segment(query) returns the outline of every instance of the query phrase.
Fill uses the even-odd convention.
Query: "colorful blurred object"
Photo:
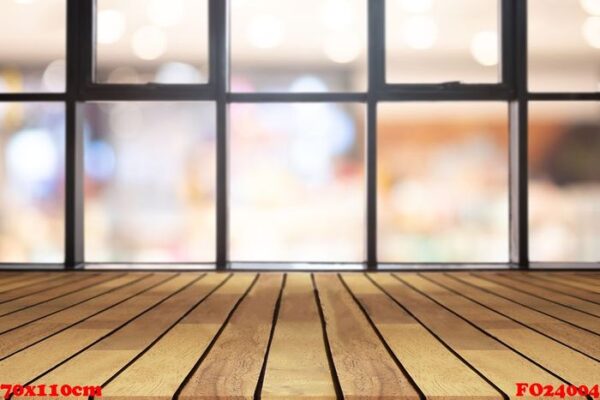
[[[365,109],[359,105],[316,103],[293,103],[295,104],[234,105],[231,110],[231,224],[231,257],[233,261],[360,262],[364,260],[365,217],[364,130],[361,113]]]
[[[600,260],[600,104],[592,102],[567,102],[535,103],[530,104],[530,226],[531,258],[535,261],[570,262],[596,262]]]
[[[379,106],[378,140],[381,144],[378,155],[379,191],[379,259],[384,262],[508,262],[508,146],[507,105],[502,103],[404,103],[386,103]]]
[[[56,263],[63,262],[64,222],[64,106],[59,103],[0,103],[0,262],[27,262]]]
[[[209,262],[214,260],[215,244],[215,155],[214,106],[210,103],[121,102],[117,103],[94,103],[86,105],[87,136],[85,153],[86,173],[85,226],[86,260],[93,262],[164,262],[184,261]]]

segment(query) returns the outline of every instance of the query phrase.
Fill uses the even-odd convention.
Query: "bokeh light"
[[[113,9],[106,9],[98,12],[97,19],[97,41],[101,44],[110,44],[118,42],[122,37],[126,28],[126,23],[125,18],[120,11]]]
[[[496,33],[491,31],[483,31],[476,34],[471,41],[471,53],[477,62],[484,66],[494,66],[498,64],[498,38]]]

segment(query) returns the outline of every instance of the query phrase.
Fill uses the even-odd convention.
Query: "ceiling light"
[[[427,12],[431,10],[433,6],[433,0],[400,0],[400,5],[403,10],[410,13],[423,13]]]
[[[498,64],[498,38],[496,33],[492,31],[483,31],[474,35],[471,41],[471,47],[470,45],[471,54],[478,63],[484,66],[494,66]]]
[[[132,42],[132,47],[135,54],[140,58],[144,60],[154,60],[163,55],[166,50],[167,44],[167,40],[163,31],[159,28],[152,26],[147,26],[141,28],[135,32]]]
[[[600,17],[588,17],[583,25],[582,30],[583,37],[590,46],[597,49],[600,49]]]
[[[251,22],[248,28],[248,41],[254,46],[261,49],[269,49],[277,47],[283,42],[285,34],[282,21],[277,17],[270,15],[262,15],[254,18]]]
[[[148,18],[153,23],[161,27],[171,27],[177,25],[182,21],[184,14],[184,5],[182,0],[152,0],[148,6],[147,11]]]
[[[99,11],[97,18],[97,41],[101,44],[110,44],[118,42],[122,37],[125,31],[125,18],[120,11],[112,9]]]
[[[414,16],[404,21],[402,25],[402,35],[405,43],[412,48],[420,50],[431,48],[437,40],[438,30],[437,24],[433,18],[426,16]]]
[[[325,2],[321,11],[321,20],[324,26],[330,30],[339,31],[351,28],[356,19],[356,10],[355,5],[349,0],[329,0]]]
[[[348,63],[354,61],[360,55],[361,49],[360,42],[356,36],[349,34],[333,34],[325,40],[323,49],[328,58],[337,63]]]
[[[584,10],[588,13],[592,15],[600,16],[600,0],[580,0],[581,5]]]

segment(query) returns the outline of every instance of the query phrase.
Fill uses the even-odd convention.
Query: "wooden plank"
[[[587,283],[592,282],[596,284],[600,284],[600,274],[591,272],[561,272],[557,273],[544,273],[544,275],[550,274],[559,277],[567,279],[571,279],[583,283]]]
[[[505,345],[482,332],[407,285],[403,282],[393,278],[390,274],[374,273],[369,275],[377,284],[432,330],[438,337],[504,392],[512,397],[516,391],[515,382],[541,382],[557,386],[564,383],[558,379],[521,356]]]
[[[199,366],[197,370],[192,373],[178,396],[179,399],[203,398],[253,399],[265,359],[268,341],[270,337],[276,303],[279,297],[283,280],[282,274],[262,274],[257,283],[240,305],[206,357]]]
[[[550,289],[546,289],[532,285],[530,281],[521,281],[511,274],[507,275],[501,274],[494,274],[486,273],[484,274],[475,274],[479,277],[498,284],[501,286],[506,286],[513,289],[559,303],[579,310],[600,317],[600,304],[596,304],[568,295],[554,291]]]
[[[0,291],[4,290],[4,285],[20,281],[26,281],[33,278],[40,276],[42,273],[35,272],[31,273],[22,272],[20,273],[16,273],[3,275],[0,279]]]
[[[63,273],[46,273],[34,276],[26,280],[20,280],[3,285],[0,288],[0,302],[8,301],[20,296],[29,294],[37,290],[41,290],[47,285],[51,285],[56,280],[63,279],[66,275]],[[31,290],[33,286],[34,291]]]
[[[47,292],[52,292],[66,286],[98,275],[96,274],[68,273],[62,273],[59,278],[48,281],[38,283],[34,285],[29,285],[23,288],[5,293],[2,301],[0,301],[0,305],[19,300],[26,301],[30,297],[38,298],[38,296],[42,296]]]
[[[110,280],[90,288],[84,291],[80,291],[33,307],[22,310],[0,318],[0,334],[6,333],[7,331],[59,312],[101,295],[149,277],[150,274],[131,273],[113,280]],[[44,322],[49,329],[54,323],[49,319]],[[79,309],[83,318],[86,315],[84,306]],[[4,341],[6,337],[0,336]],[[64,323],[64,313],[62,318]],[[80,315],[74,315],[76,318]]]
[[[43,291],[21,298],[6,302],[0,305],[0,317],[4,316],[10,313],[47,302],[92,286],[114,278],[124,274],[105,274],[101,275],[91,274],[78,274],[74,279],[64,283],[55,288]]]
[[[345,398],[372,398],[419,399],[419,394],[408,378],[397,365],[371,327],[368,321],[356,304],[343,285],[338,276],[330,274],[319,274],[315,276],[321,306],[325,318],[328,338],[338,378]]]
[[[552,276],[562,279],[573,280],[578,281],[582,283],[588,283],[590,280],[596,282],[600,282],[600,274],[597,272],[591,270],[586,272],[586,271],[535,271],[527,271],[533,274],[541,276]]]
[[[287,276],[278,317],[268,357],[265,375],[261,395],[261,399],[293,399],[301,397],[309,397],[313,399],[336,399],[336,394],[325,346],[321,321],[310,275],[306,273],[292,273]]]
[[[204,353],[232,310],[252,285],[256,275],[237,273],[213,294],[196,308],[138,359],[122,372],[107,383],[102,392],[102,399],[126,399],[133,393],[138,397],[147,400],[158,399],[171,400],[179,387],[196,363]]]
[[[5,282],[19,280],[26,280],[43,275],[47,275],[49,272],[34,272],[26,270],[19,270],[21,271],[7,272],[3,272],[0,278],[0,282]]]
[[[472,369],[450,351],[405,310],[399,306],[362,274],[343,274],[343,279],[351,291],[364,308],[394,353],[412,377],[427,399],[448,400],[459,398],[480,399],[502,399],[501,393],[487,382]]]
[[[584,329],[594,332],[600,332],[600,319],[591,315],[576,310],[547,300],[543,298],[538,297],[525,293],[521,291],[498,285],[494,285],[492,281],[489,286],[497,293],[509,298],[513,301],[521,304],[554,317],[570,323]],[[486,275],[476,275],[483,278]]]
[[[5,381],[25,384],[30,382],[51,368],[64,361],[117,329],[129,320],[138,316],[177,291],[199,278],[200,274],[180,274],[128,300],[47,339],[5,359],[0,362],[0,375]]]
[[[581,291],[581,290],[597,294],[600,294],[600,286],[594,282],[580,282],[572,280],[565,279],[551,274],[538,274],[539,278],[560,284],[575,291]]]
[[[572,275],[582,277],[586,279],[593,279],[600,282],[600,272],[598,271],[591,271],[587,272],[580,271],[576,272],[573,272]]]
[[[504,314],[506,316],[512,318],[541,333],[545,334],[594,358],[600,359],[600,337],[589,332],[575,327],[533,310],[527,308],[494,294],[494,284],[474,276],[453,274],[449,275],[430,274],[426,277],[435,282],[458,292],[462,295]],[[476,288],[467,284],[476,286]]]
[[[204,300],[206,296],[228,278],[230,274],[209,274],[167,300],[118,331],[112,334],[51,372],[39,378],[34,384],[42,384],[46,382],[68,382],[72,385],[85,385],[100,386],[104,384],[122,368],[129,363],[190,311]]]
[[[518,280],[525,283],[530,286],[546,289],[546,290],[568,295],[583,300],[597,304],[600,304],[600,295],[594,293],[572,289],[560,284],[539,278],[537,273],[528,273],[517,271],[513,271],[510,275],[514,280]]]
[[[421,291],[461,316],[470,321],[489,334],[543,366],[572,384],[593,386],[600,381],[600,364],[593,360],[535,332],[530,330],[499,314],[489,310],[464,297],[450,291],[415,274],[398,275],[404,282]]]

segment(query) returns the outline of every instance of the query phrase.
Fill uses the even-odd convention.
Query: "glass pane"
[[[387,81],[391,83],[437,83],[455,81],[466,83],[498,83],[499,44],[498,13],[499,8],[497,0],[386,0],[386,49]]]
[[[0,103],[0,262],[25,262],[58,263],[64,261],[64,128],[64,105],[60,103]]]
[[[0,25],[0,92],[64,92],[65,88],[66,0],[23,1],[13,1],[5,0],[1,2]]]
[[[277,92],[361,91],[366,89],[366,36],[367,0],[231,0],[231,26],[232,92],[252,92],[256,91]]]
[[[231,107],[231,187],[230,251],[232,261],[344,261],[349,262],[364,260],[365,205],[364,160],[364,106],[337,104],[299,104],[236,104]]]
[[[86,105],[85,180],[85,225],[86,259],[93,262],[190,262],[215,261],[215,112],[213,103],[184,102],[180,103],[131,102],[127,103],[99,103]]]
[[[378,127],[379,255],[382,262],[506,262],[508,258],[508,148],[507,104],[502,103],[443,103],[389,103],[380,105]]]
[[[96,81],[102,83],[133,84],[157,83],[166,84],[199,84],[208,82],[208,0],[98,0],[96,22],[97,58]]]
[[[530,164],[530,180],[529,184],[530,202],[530,256],[533,261],[576,262],[600,262],[600,104],[592,102],[537,102],[530,104],[529,152]]]
[[[596,0],[529,0],[529,29],[529,87],[531,91],[564,91],[571,92],[600,90],[600,2]]]

